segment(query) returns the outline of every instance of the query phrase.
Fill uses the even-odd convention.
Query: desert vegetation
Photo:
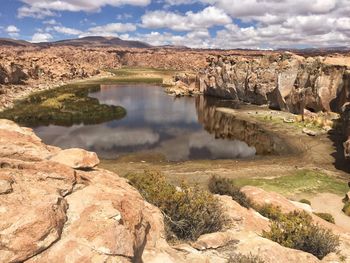
[[[131,185],[138,189],[141,194],[146,200],[159,208],[162,212],[164,216],[167,239],[171,241],[178,240],[196,240],[201,234],[210,233],[222,230],[225,226],[226,220],[223,212],[221,206],[218,201],[212,194],[197,187],[190,187],[184,184],[179,188],[168,183],[165,178],[160,172],[150,171],[146,171],[138,174],[133,173],[126,176],[128,178]]]
[[[335,252],[339,244],[339,237],[333,234],[331,230],[325,229],[316,224],[313,223],[312,218],[307,212],[301,211],[295,211],[287,214],[283,213],[279,207],[272,204],[259,205],[252,202],[238,187],[234,186],[234,182],[226,178],[220,178],[213,176],[210,180],[208,186],[211,192],[218,194],[227,195],[231,196],[236,201],[246,208],[253,208],[265,217],[271,219],[270,231],[263,231],[263,236],[286,247],[301,250],[312,254],[321,259],[331,252]],[[334,223],[334,219],[332,215],[325,213],[316,213],[316,215],[329,222]]]
[[[333,234],[331,230],[325,229],[312,222],[312,217],[307,213],[303,211],[302,212],[296,211],[286,214],[282,214],[279,210],[273,217],[274,218],[271,222],[271,230],[263,232],[263,237],[267,238],[284,246],[304,251],[312,254],[321,259],[331,252],[335,252],[339,244],[339,237]]]
[[[328,213],[318,212],[313,213],[317,216],[330,223],[335,224],[335,220],[333,216],[330,214]]]
[[[233,200],[237,202],[242,206],[248,208],[252,207],[252,203],[251,201],[244,193],[240,191],[240,188],[234,185],[232,181],[230,179],[213,176],[209,181],[208,187],[210,192],[214,194],[226,195],[231,196]]]

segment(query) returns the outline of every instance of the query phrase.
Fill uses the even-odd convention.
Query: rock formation
[[[345,103],[350,101],[350,73],[349,60],[324,57],[307,57],[298,56],[288,52],[278,54],[273,54],[253,57],[235,56],[213,56],[208,58],[208,66],[199,72],[196,87],[205,94],[260,105],[267,104],[270,108],[279,110],[288,111],[295,114],[304,114],[305,109],[312,112],[328,112],[332,111],[336,112],[340,112],[342,107]],[[349,142],[344,142],[345,151],[348,151]],[[344,126],[349,126],[345,121]],[[349,132],[344,132],[347,137]]]
[[[217,196],[230,221],[229,227],[221,232],[202,235],[196,242],[176,244],[171,246],[164,240],[163,216],[159,209],[147,203],[135,189],[128,184],[126,180],[113,173],[94,167],[98,162],[96,156],[81,149],[65,150],[43,144],[31,129],[23,128],[10,121],[0,119],[0,262],[64,262],[68,263],[89,262],[165,262],[173,263],[196,262],[228,262],[229,257],[238,253],[259,255],[266,263],[299,262],[312,263],[320,262],[316,257],[304,252],[284,247],[260,236],[261,232],[269,229],[269,221],[253,210],[244,208],[227,196]],[[279,205],[283,211],[298,210],[298,206],[277,194],[265,192],[258,188],[246,187],[243,191],[256,202],[270,202]],[[341,237],[341,255],[350,258],[350,238],[344,230],[315,217],[318,223],[331,229]],[[340,255],[330,254],[321,262],[338,262]],[[59,157],[63,155],[73,157],[75,162]]]
[[[341,116],[343,129],[344,131],[344,141],[343,145],[344,149],[344,154],[345,158],[349,159],[350,157],[350,102],[348,102],[343,105],[342,110]]]
[[[259,105],[267,104],[272,108],[289,111],[293,113],[301,113],[303,108],[316,112],[321,111],[337,111],[340,105],[333,105],[335,100],[339,97],[343,89],[350,89],[347,86],[347,79],[349,74],[348,67],[344,65],[330,65],[325,62],[325,58],[319,57],[312,57],[306,58],[286,52],[286,53],[247,58],[232,56],[226,56],[210,57],[208,60],[208,67],[203,70],[199,75],[199,83],[200,90],[206,94],[231,99],[235,99]]]

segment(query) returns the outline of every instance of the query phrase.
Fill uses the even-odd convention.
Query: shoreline
[[[101,71],[99,74],[85,78],[78,78],[65,81],[62,81],[51,84],[47,83],[39,83],[35,84],[33,83],[29,83],[22,85],[2,85],[2,87],[5,87],[5,92],[0,95],[0,112],[4,111],[4,110],[12,108],[16,102],[24,99],[31,95],[36,93],[58,88],[65,85],[82,83],[86,81],[92,81],[102,79],[107,77],[111,77],[115,74],[105,71]]]

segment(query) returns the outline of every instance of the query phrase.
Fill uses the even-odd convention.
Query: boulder
[[[96,153],[87,151],[82,149],[74,148],[71,149],[63,150],[54,155],[50,158],[51,161],[63,164],[75,169],[89,169],[93,168],[98,165],[100,161],[99,160]]]

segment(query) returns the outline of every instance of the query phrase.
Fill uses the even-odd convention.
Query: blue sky
[[[350,0],[344,0],[204,0],[198,1],[186,0],[56,0],[1,0],[0,13],[0,36],[26,40],[34,42],[43,42],[94,35],[115,36],[125,39],[144,41],[154,45],[170,44],[209,48],[257,48],[302,47],[347,46],[350,42]]]

